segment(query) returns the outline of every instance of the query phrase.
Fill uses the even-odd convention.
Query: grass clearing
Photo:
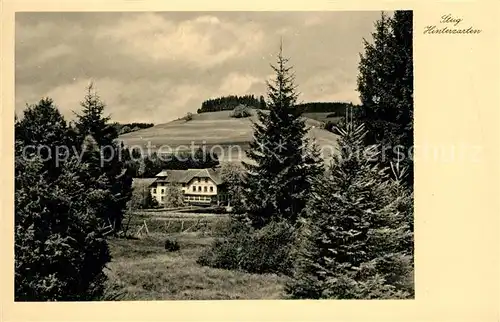
[[[205,236],[200,232],[174,233],[159,233],[155,232],[142,239],[110,239],[110,247],[113,258],[107,273],[111,284],[116,286],[123,294],[122,300],[214,300],[247,299],[279,299],[284,297],[284,285],[286,278],[272,274],[261,275],[229,270],[217,269],[201,266],[195,262],[203,250],[211,244],[213,237]],[[180,245],[180,250],[176,252],[167,252],[164,248],[164,242],[167,237],[176,239]]]

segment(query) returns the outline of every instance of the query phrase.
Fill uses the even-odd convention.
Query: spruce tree
[[[83,140],[90,135],[95,142],[100,152],[99,164],[96,162],[100,168],[100,175],[105,173],[107,183],[111,194],[111,198],[104,200],[101,206],[108,210],[104,214],[104,220],[113,226],[116,233],[120,230],[122,221],[127,207],[127,203],[130,199],[132,194],[132,178],[127,169],[122,159],[122,153],[121,146],[117,144],[116,139],[119,137],[115,126],[109,122],[111,118],[103,116],[105,105],[96,92],[92,83],[87,87],[87,93],[84,99],[81,103],[83,110],[81,114],[77,114],[77,120],[75,124],[79,141],[84,148]]]
[[[305,139],[307,128],[299,110],[295,106],[297,99],[296,87],[294,83],[294,75],[288,59],[283,56],[282,46],[280,46],[276,65],[270,65],[277,76],[273,81],[267,82],[268,94],[267,106],[268,112],[258,111],[258,122],[254,122],[254,138],[246,155],[252,160],[244,163],[246,170],[244,186],[244,201],[248,216],[253,225],[261,228],[274,218],[282,218],[288,220],[292,223],[299,217],[305,205],[310,187],[311,166],[303,164],[307,149],[307,143]]]
[[[340,153],[336,155],[327,175],[315,185],[308,208],[309,213],[298,239],[298,253],[295,272],[291,281],[286,287],[287,293],[294,298],[325,298],[348,299],[391,298],[405,298],[412,295],[411,288],[407,286],[408,275],[411,271],[411,254],[400,246],[407,241],[409,230],[404,214],[399,212],[396,206],[400,197],[391,195],[390,181],[381,167],[373,165],[371,158],[376,155],[376,148],[364,146],[365,130],[363,124],[356,124],[351,120],[339,131],[341,135],[339,141]]]
[[[362,106],[358,110],[360,119],[364,121],[370,134],[367,138],[368,143],[378,143],[384,151],[385,159],[384,165],[387,166],[404,152],[405,158],[401,161],[408,170],[408,175],[405,180],[406,184],[413,185],[413,161],[409,158],[410,150],[413,145],[413,80],[412,11],[396,11],[392,17],[388,17],[384,12],[376,23],[372,42],[364,41],[365,50],[360,59],[358,81],[358,89]],[[396,150],[397,146],[401,146],[401,150]]]

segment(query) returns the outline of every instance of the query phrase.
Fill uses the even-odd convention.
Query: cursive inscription
[[[463,22],[463,18],[454,16],[450,14],[447,14],[440,17],[439,25],[429,25],[425,27],[423,33],[426,34],[477,34],[481,33],[482,29],[476,29],[471,26],[466,27],[462,27],[460,24]]]

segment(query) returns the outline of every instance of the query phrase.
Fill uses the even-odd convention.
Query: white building
[[[167,186],[172,185],[178,185],[184,194],[184,200],[186,203],[199,205],[224,204],[227,202],[227,196],[224,184],[221,180],[219,170],[213,169],[190,169],[186,170],[164,170],[157,174],[155,180],[150,186],[152,196],[157,200],[160,205],[164,204],[166,198]]]

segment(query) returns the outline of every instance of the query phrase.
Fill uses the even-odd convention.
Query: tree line
[[[207,100],[202,102],[202,106],[197,111],[198,114],[207,112],[211,112],[227,110],[232,110],[241,105],[258,109],[267,109],[267,104],[263,95],[261,95],[258,100],[253,94],[251,95],[238,96],[234,95],[224,96]],[[320,113],[327,112],[334,113],[336,117],[345,115],[346,109],[357,106],[353,104],[345,102],[307,102],[305,103],[298,103],[294,106],[303,113]]]
[[[263,96],[260,96],[258,100],[253,94],[251,95],[244,95],[242,96],[232,95],[209,99],[201,103],[201,107],[197,111],[198,114],[206,112],[211,112],[227,110],[232,110],[240,104],[259,109],[266,109],[266,104]]]
[[[181,151],[174,154],[159,154],[155,152],[148,155],[143,155],[139,149],[128,149],[126,154],[125,165],[130,175],[139,178],[152,178],[161,171],[165,169],[174,170],[201,169],[218,167],[219,163],[218,156],[200,147],[193,151]]]

